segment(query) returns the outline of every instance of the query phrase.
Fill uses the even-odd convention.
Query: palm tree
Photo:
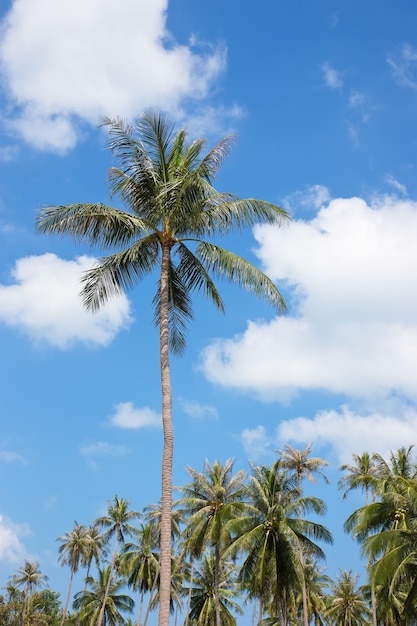
[[[185,468],[193,480],[181,489],[184,495],[176,504],[187,516],[187,524],[184,533],[184,552],[198,558],[202,555],[207,545],[214,547],[214,597],[217,610],[217,626],[220,626],[220,599],[218,589],[222,552],[227,547],[230,535],[227,524],[230,520],[241,512],[244,506],[244,500],[246,489],[244,482],[246,473],[242,470],[233,475],[234,459],[228,459],[223,465],[216,460],[212,466],[206,458],[203,472],[198,472],[191,467]]]
[[[323,514],[326,506],[320,499],[313,497],[300,497],[296,476],[288,473],[279,460],[269,468],[265,466],[252,466],[252,475],[249,480],[249,504],[245,515],[231,522],[230,529],[236,536],[229,550],[230,554],[244,557],[238,578],[251,598],[260,598],[259,623],[263,618],[264,607],[268,605],[270,613],[284,626],[288,623],[290,607],[294,605],[295,593],[300,589],[305,576],[299,556],[301,552],[319,558],[324,558],[323,550],[315,543],[316,540],[332,542],[331,534],[324,526],[299,517],[299,511],[305,512],[312,511],[317,514]]]
[[[204,553],[200,567],[195,571],[191,597],[189,623],[193,626],[216,626],[218,622],[218,613],[220,613],[220,623],[224,626],[236,626],[236,619],[232,613],[243,614],[242,608],[233,600],[240,593],[235,580],[237,568],[228,561],[222,560],[220,572],[216,574],[216,568],[215,557],[210,553]]]
[[[96,527],[106,529],[104,534],[108,541],[114,536],[115,540],[112,558],[110,564],[107,579],[107,586],[103,598],[101,610],[97,622],[97,626],[101,626],[103,621],[107,599],[107,595],[109,592],[112,581],[112,577],[119,551],[119,547],[124,544],[126,535],[132,535],[134,532],[134,528],[131,523],[134,520],[140,518],[140,513],[133,511],[129,511],[130,500],[120,498],[116,495],[113,502],[108,502],[107,511],[107,515],[99,518],[95,521]]]
[[[378,491],[380,501],[359,510],[352,520],[357,522],[353,529],[354,535],[362,542],[363,550],[373,562],[369,572],[371,584],[375,586],[378,609],[380,614],[382,604],[391,616],[399,614],[404,621],[416,614],[417,606],[417,481],[407,470],[404,478],[402,470],[400,475],[392,473],[381,478]],[[388,616],[383,615],[385,622]],[[391,606],[387,605],[389,599]]]
[[[415,445],[411,445],[407,447],[409,448],[401,447],[396,452],[390,451],[390,459],[388,463],[381,455],[377,453],[373,455],[374,460],[377,465],[380,478],[389,482],[397,477],[401,477],[407,479],[415,479],[417,475],[417,467],[415,462],[412,457],[412,452]]]
[[[276,450],[280,455],[282,467],[287,469],[295,474],[300,495],[301,497],[303,493],[302,484],[306,477],[311,483],[316,483],[315,474],[320,475],[327,484],[329,480],[321,470],[322,466],[327,466],[328,462],[320,458],[310,456],[312,447],[312,442],[300,451],[286,444],[284,450]],[[302,587],[303,617],[304,621],[304,626],[309,626],[310,621],[309,619],[307,603],[307,592],[305,583],[303,580]],[[300,552],[300,558],[303,565],[304,563],[304,555]],[[299,513],[300,519],[302,516],[302,512],[300,509]]]
[[[123,623],[123,617],[121,611],[125,612],[132,613],[134,605],[134,601],[129,596],[118,593],[125,584],[124,580],[118,578],[112,574],[110,564],[108,567],[98,570],[98,576],[97,580],[90,575],[88,579],[88,585],[90,589],[76,593],[72,608],[80,612],[79,616],[83,624],[90,626],[95,626],[99,624],[103,621],[108,626],[115,626]]]
[[[100,531],[97,526],[93,525],[86,527],[86,545],[82,557],[82,564],[86,569],[85,581],[90,574],[90,570],[93,559],[94,560],[97,568],[99,568],[101,558],[107,554],[107,548],[108,540]],[[84,589],[86,589],[86,585]]]
[[[167,626],[169,621],[173,440],[171,376],[170,372],[169,349],[181,353],[185,346],[185,325],[192,317],[191,293],[202,291],[223,312],[223,302],[210,274],[223,277],[242,286],[271,303],[281,312],[286,306],[275,285],[257,268],[242,258],[205,239],[250,227],[257,223],[281,224],[289,215],[274,204],[252,199],[241,199],[232,194],[219,192],[213,187],[213,181],[223,161],[230,153],[233,137],[226,137],[204,156],[205,139],[197,140],[187,145],[185,129],[174,135],[174,128],[164,115],[149,113],[140,118],[133,127],[119,120],[105,120],[110,136],[109,148],[121,166],[111,168],[109,174],[112,195],[120,198],[129,207],[127,211],[97,203],[47,207],[38,215],[37,226],[40,233],[69,234],[76,239],[104,249],[117,250],[101,260],[100,264],[85,275],[82,293],[87,309],[96,310],[114,296],[131,287],[149,273],[159,268],[159,283],[153,302],[155,309],[155,323],[159,325],[162,402],[162,417],[164,436],[162,466],[161,593],[159,626]]]
[[[86,527],[75,522],[73,530],[56,539],[61,542],[61,544],[58,551],[59,555],[58,559],[63,566],[69,564],[70,568],[70,578],[66,600],[61,621],[61,626],[65,625],[64,624],[68,608],[74,574],[78,571],[79,565],[85,555],[88,543]]]
[[[23,626],[25,626],[29,600],[30,596],[34,589],[35,589],[47,583],[48,577],[42,574],[39,568],[39,562],[29,562],[27,559],[23,567],[19,568],[18,572],[10,577],[11,584],[18,587],[23,586],[24,588],[24,603],[22,615],[22,620]]]
[[[365,507],[369,502],[369,494],[372,493],[375,501],[375,493],[380,473],[380,467],[375,454],[371,456],[368,452],[364,452],[360,455],[353,453],[354,464],[344,464],[340,466],[340,470],[347,473],[338,481],[338,488],[345,490],[342,496],[344,500],[350,491],[360,489],[365,492]],[[377,611],[375,595],[375,591],[371,582],[371,601],[373,626],[377,626]],[[368,563],[368,571],[371,566],[371,561],[369,556]]]
[[[340,571],[332,589],[332,593],[328,598],[328,607],[326,613],[329,623],[333,626],[364,626],[369,623],[370,611],[367,605],[362,592],[357,587],[358,575],[353,575],[351,571]]]
[[[159,543],[159,534],[157,526],[153,523],[148,522],[135,529],[132,534],[135,541],[126,543],[123,550],[121,570],[126,574],[128,585],[134,590],[140,592],[140,600],[137,624],[141,626],[141,617],[144,599],[146,593],[150,593],[149,604],[151,604],[159,575],[159,554],[157,550]]]
[[[338,489],[345,489],[342,496],[344,500],[349,492],[358,488],[365,491],[365,504],[367,505],[369,501],[369,493],[374,491],[379,475],[378,466],[375,459],[376,455],[370,455],[367,451],[360,455],[352,453],[354,464],[344,464],[340,466],[340,470],[347,473],[338,481]]]

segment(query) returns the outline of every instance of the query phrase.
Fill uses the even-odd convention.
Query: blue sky
[[[117,7],[109,0],[18,0],[1,4],[0,340],[1,416],[0,587],[26,558],[38,560],[53,589],[65,590],[69,573],[58,565],[56,537],[72,529],[74,520],[88,524],[98,517],[115,494],[129,498],[137,510],[159,499],[161,447],[158,335],[153,326],[151,304],[156,276],[93,316],[83,310],[78,294],[80,277],[98,253],[66,240],[35,234],[34,215],[44,205],[107,200],[106,174],[111,162],[104,133],[97,126],[102,115],[132,118],[148,108],[165,110],[194,137],[206,136],[209,147],[231,131],[239,137],[217,180],[217,188],[278,203],[289,210],[294,221],[284,229],[264,227],[228,238],[225,245],[261,266],[279,286],[287,299],[288,313],[278,319],[265,304],[231,286],[221,285],[227,311],[224,317],[201,298],[195,302],[196,321],[190,326],[185,356],[173,359],[175,446],[174,483],[186,483],[185,466],[203,469],[204,460],[235,458],[235,468],[249,470],[249,461],[270,464],[287,442],[299,449],[314,441],[313,453],[329,460],[330,487],[319,483],[313,492],[325,499],[329,508],[325,521],[335,535],[335,547],[327,549],[329,573],[360,566],[358,548],[342,533],[343,520],[362,501],[359,494],[343,503],[337,490],[338,466],[364,451],[385,453],[416,442],[417,412],[417,245],[417,7],[409,0],[271,0],[255,4],[246,0],[214,0],[209,5],[189,0],[119,0]]]

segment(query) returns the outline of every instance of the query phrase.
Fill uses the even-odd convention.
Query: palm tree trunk
[[[304,626],[309,626],[308,610],[307,603],[307,593],[305,581],[304,570],[304,555],[301,547],[300,550],[299,555],[301,566],[303,570],[302,593],[303,614]],[[300,496],[302,496],[302,479],[301,475],[298,475],[297,479]],[[302,520],[302,510],[300,507],[299,514],[299,519]]]
[[[216,543],[215,550],[215,560],[214,583],[215,601],[216,617],[216,626],[221,626],[220,611],[219,585],[220,558],[220,552],[219,548],[218,543]]]
[[[194,559],[192,555],[191,556],[191,565],[190,582],[190,586],[188,595],[187,606],[185,621],[184,626],[188,626],[189,620],[190,607],[191,605],[192,591],[194,572]]]
[[[71,571],[69,584],[66,601],[61,620],[60,626],[63,626],[67,614],[69,601],[71,592],[72,584],[73,580],[74,570],[75,569],[71,568]]]
[[[137,626],[141,626],[141,618],[143,605],[144,597],[144,590],[142,589],[140,596],[140,600],[139,609],[138,613]]]
[[[109,574],[107,583],[100,612],[99,617],[97,622],[97,626],[105,626],[105,609],[107,602],[110,587],[112,578],[113,571],[116,560],[118,547],[118,537],[117,535],[118,531],[116,528],[116,537],[114,550],[112,559],[109,571]]]
[[[171,571],[171,527],[172,505],[172,472],[174,443],[172,417],[172,396],[169,357],[169,325],[168,321],[169,293],[169,273],[170,251],[169,244],[164,244],[161,268],[160,295],[160,358],[161,374],[163,435],[164,439],[162,465],[161,531],[160,538],[160,600],[158,626],[169,626]]]
[[[154,595],[156,588],[159,575],[158,571],[157,573],[156,571],[152,587],[150,592],[149,599],[146,612],[145,617],[143,624],[143,626],[147,626],[147,623],[149,616]]]

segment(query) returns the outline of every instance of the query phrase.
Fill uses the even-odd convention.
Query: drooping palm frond
[[[267,277],[264,273],[255,266],[239,256],[214,244],[206,242],[200,242],[196,248],[196,254],[205,266],[216,275],[226,278],[229,281],[237,284],[256,296],[266,300],[281,312],[286,310],[286,305],[281,295],[272,280]]]
[[[76,204],[64,206],[53,206],[42,209],[37,217],[37,229],[39,233],[48,234],[70,235],[79,242],[87,243],[100,249],[104,249],[129,245],[140,234],[146,234],[147,230],[146,224],[135,216],[125,211],[104,205],[100,203],[94,204]]]

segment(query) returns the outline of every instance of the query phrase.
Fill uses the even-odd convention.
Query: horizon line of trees
[[[343,527],[359,544],[365,563],[366,584],[359,586],[359,574],[340,569],[334,581],[325,574],[325,554],[323,544],[332,544],[331,532],[317,520],[326,513],[324,500],[304,493],[305,481],[316,482],[316,476],[328,482],[325,472],[327,461],[311,456],[311,443],[301,451],[286,445],[271,466],[251,464],[251,473],[233,470],[234,459],[210,464],[206,459],[202,473],[188,466],[189,483],[178,488],[180,495],[172,510],[172,539],[170,611],[174,626],[236,626],[249,602],[256,626],[359,626],[411,626],[417,622],[417,466],[412,456],[413,445],[391,452],[388,461],[378,454],[353,454],[353,463],[340,466],[343,475],[337,484],[345,499],[352,490],[362,490],[365,503],[348,517]],[[38,563],[28,561],[13,575],[0,598],[0,626],[118,626],[147,626],[150,614],[159,607],[161,506],[148,504],[141,512],[130,510],[130,500],[116,496],[108,504],[107,513],[88,525],[74,523],[74,528],[58,538],[58,561],[69,569],[68,591],[62,603],[60,594],[50,589]],[[72,594],[74,577],[81,567],[85,570],[83,589]]]

